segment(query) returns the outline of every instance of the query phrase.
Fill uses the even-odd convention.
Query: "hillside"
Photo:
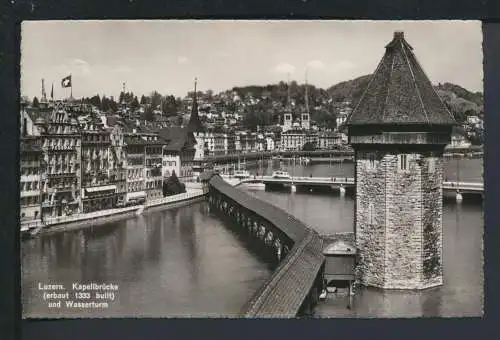
[[[371,75],[365,75],[360,77],[347,81],[342,82],[332,86],[326,90],[332,100],[338,102],[342,102],[347,100],[351,102],[354,106],[360,99],[364,91],[368,85]]]
[[[459,123],[461,123],[467,118],[465,116],[476,115],[482,118],[483,114],[483,94],[479,92],[472,92],[465,89],[458,85],[447,83],[435,85],[434,87],[437,93],[448,108],[452,112]],[[347,100],[351,101],[354,107],[360,99],[364,90],[367,86],[371,75],[366,75],[348,81],[337,84],[327,89],[328,94],[336,101],[342,101]]]
[[[345,81],[334,85],[325,90],[308,84],[309,102],[311,108],[318,107],[318,110],[312,109],[313,119],[317,118],[323,121],[328,119],[327,115],[336,115],[336,109],[332,106],[325,103],[336,102],[350,101],[353,108],[354,108],[368,85],[371,75],[364,75],[351,80]],[[449,83],[435,85],[436,92],[454,115],[456,119],[459,123],[463,123],[467,116],[475,115],[483,118],[483,94],[479,92],[471,92],[458,85]],[[242,99],[246,98],[250,95],[255,98],[262,97],[268,98],[268,103],[273,102],[278,102],[285,105],[287,96],[287,86],[283,81],[278,84],[262,86],[252,86],[232,88]],[[300,107],[304,104],[305,85],[293,81],[290,86],[291,99]]]

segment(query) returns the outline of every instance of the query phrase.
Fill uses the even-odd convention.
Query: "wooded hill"
[[[325,90],[308,84],[309,104],[313,120],[325,121],[325,114],[332,115],[336,115],[336,106],[334,103],[350,101],[353,109],[356,106],[368,84],[371,75],[366,75],[334,85]],[[454,115],[458,122],[461,123],[465,121],[467,116],[475,115],[482,118],[483,114],[483,94],[479,92],[471,92],[458,85],[449,83],[435,85],[436,92]],[[287,94],[288,88],[286,83],[282,82],[274,85],[237,87],[231,90],[237,93],[242,100],[250,96],[254,98],[265,98],[264,102],[277,102],[285,105],[287,98]],[[305,96],[305,85],[294,82],[290,82],[290,97],[295,103],[297,107],[304,106]]]

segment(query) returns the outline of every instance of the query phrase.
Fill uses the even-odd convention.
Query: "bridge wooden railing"
[[[202,176],[202,181],[207,183],[215,190],[241,205],[246,209],[258,215],[278,229],[292,241],[293,245],[289,252],[271,276],[253,295],[243,308],[242,314],[247,317],[296,317],[305,300],[310,296],[311,292],[317,281],[325,260],[322,253],[323,243],[318,233],[288,213],[255,197],[235,188],[223,180],[220,176],[211,173]]]

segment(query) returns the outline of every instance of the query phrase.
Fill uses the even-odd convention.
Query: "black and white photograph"
[[[20,173],[21,295],[23,319],[60,318],[402,318],[483,316],[484,295],[483,242],[484,155],[483,62],[481,21],[241,20],[65,20],[57,21],[25,21],[21,23],[20,97]]]

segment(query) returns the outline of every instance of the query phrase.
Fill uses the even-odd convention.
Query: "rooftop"
[[[191,132],[188,131],[188,128],[182,127],[167,127],[159,130],[158,132],[160,139],[167,143],[165,150],[169,151],[173,151],[180,152],[184,148],[192,148],[195,143],[194,137]]]
[[[386,124],[391,125],[412,125],[416,124],[435,125],[454,125],[455,121],[452,115],[443,103],[435,91],[430,80],[426,75],[413,52],[412,46],[405,40],[403,32],[395,32],[393,39],[386,47],[385,53],[377,68],[371,78],[365,91],[362,96],[360,101],[348,119],[348,125]]]

